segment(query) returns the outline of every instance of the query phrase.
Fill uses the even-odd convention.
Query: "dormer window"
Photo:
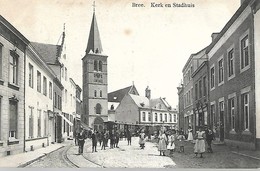
[[[144,107],[144,103],[140,103],[141,106]]]

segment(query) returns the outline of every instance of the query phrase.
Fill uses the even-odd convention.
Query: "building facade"
[[[30,43],[27,49],[25,67],[25,100],[25,125],[26,123],[25,132],[25,150],[28,151],[32,150],[49,145],[51,137],[54,136],[52,130],[49,130],[49,125],[52,125],[51,121],[49,117],[53,111],[53,79],[55,78],[55,74],[42,59]]]
[[[24,67],[26,52],[26,48],[30,42],[17,30],[5,19],[0,15],[0,156],[4,156],[19,153],[24,151],[25,135],[24,128],[25,130],[25,116],[24,118],[25,110],[24,102],[25,97],[24,94],[25,92]]]
[[[100,131],[104,129],[104,122],[108,121],[108,115],[107,84],[108,86],[107,79],[107,56],[103,54],[103,51],[95,14],[94,11],[90,29],[88,42],[85,55],[82,60],[83,68],[83,110],[82,121],[89,126],[94,129]]]

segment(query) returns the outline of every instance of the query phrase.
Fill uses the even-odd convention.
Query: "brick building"
[[[4,156],[19,153],[24,151],[25,135],[24,129],[25,127],[25,120],[24,113],[25,115],[24,101],[25,97],[24,96],[25,91],[24,68],[26,48],[30,42],[15,28],[4,18],[0,14],[0,156]]]
[[[209,61],[209,92],[210,118],[210,124],[215,126],[217,137],[219,140],[231,145],[255,149],[256,135],[256,120],[255,75],[255,58],[254,31],[254,15],[252,9],[254,3],[259,5],[259,2],[248,0],[244,0],[239,8],[210,45],[207,50]]]

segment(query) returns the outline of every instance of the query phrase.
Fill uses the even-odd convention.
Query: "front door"
[[[97,130],[98,132],[102,132],[104,127],[104,122],[102,118],[100,117],[96,117],[94,121],[94,130]]]
[[[224,141],[224,102],[223,101],[218,104],[220,104],[220,108],[219,123],[220,137],[220,141]]]

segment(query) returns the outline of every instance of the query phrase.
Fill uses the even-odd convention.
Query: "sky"
[[[176,107],[178,103],[177,87],[179,86],[182,79],[182,70],[186,62],[192,53],[196,53],[211,43],[211,33],[220,31],[240,6],[240,0],[149,0],[95,0],[95,12],[104,54],[108,55],[108,92],[114,91],[131,85],[134,83],[140,95],[144,96],[145,88],[149,86],[152,98],[165,97],[171,106]],[[30,41],[52,44],[57,44],[62,33],[65,22],[66,42],[66,48],[67,58],[70,64],[69,69],[69,76],[82,88],[82,58],[85,54],[91,22],[93,14],[93,0],[0,0],[0,14],[6,19]],[[152,2],[157,3],[167,4],[180,3],[193,4],[196,6],[192,8],[156,7],[151,7]],[[144,7],[132,7],[132,3],[140,4],[144,4]]]

